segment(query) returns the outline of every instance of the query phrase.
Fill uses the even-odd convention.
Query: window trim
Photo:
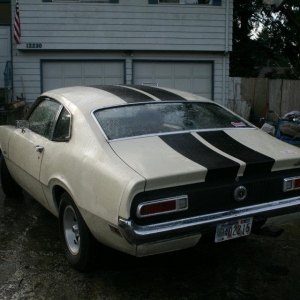
[[[60,142],[67,142],[71,139],[72,127],[72,115],[68,109],[61,104],[61,108],[59,113],[55,121],[55,126],[53,128],[52,136],[51,141]],[[53,138],[54,133],[56,128],[58,124],[58,121],[64,110],[65,109],[67,111],[70,116],[70,120],[69,131],[68,136],[65,138],[60,138],[62,139],[57,138]]]
[[[61,105],[60,106],[53,121],[53,126],[50,133],[49,138],[48,138],[37,133],[33,131],[29,128],[31,131],[47,139],[48,140],[58,142],[67,142],[71,139],[72,133],[72,123],[73,117],[70,111],[60,102],[55,99],[52,98],[47,96],[40,96],[34,103],[30,108],[26,115],[24,119],[28,121],[33,112],[34,112],[36,107],[42,102],[48,100],[56,102]],[[69,134],[68,138],[64,139],[53,139],[53,135],[59,118],[64,108],[67,110],[70,115],[70,123]]]

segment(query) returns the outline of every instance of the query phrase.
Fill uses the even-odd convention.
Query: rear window
[[[223,128],[244,128],[250,126],[241,119],[228,111],[217,105],[212,103],[187,102],[177,103],[156,102],[147,104],[127,105],[107,108],[95,111],[94,115],[106,136],[110,140],[146,135],[151,135],[174,132],[187,131],[192,131]]]

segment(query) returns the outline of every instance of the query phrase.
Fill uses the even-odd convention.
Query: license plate
[[[241,237],[249,235],[251,231],[252,224],[253,218],[251,217],[249,218],[240,219],[236,220],[227,222],[226,223],[218,224],[216,228],[215,241],[216,243],[226,241],[232,239]]]

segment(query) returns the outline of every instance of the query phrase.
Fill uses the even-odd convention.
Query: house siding
[[[148,4],[148,0],[122,0],[118,3],[60,3],[42,2],[42,0],[28,0],[20,3],[20,14],[22,31],[21,44],[13,45],[14,91],[15,97],[23,94],[28,102],[34,101],[42,91],[42,84],[41,65],[43,60],[125,60],[125,80],[127,84],[131,84],[133,80],[133,60],[138,59],[146,60],[183,61],[213,61],[213,98],[217,103],[224,104],[228,89],[229,65],[229,54],[232,44],[232,12],[233,0],[223,0],[222,6],[196,5]],[[38,45],[37,48],[28,48],[32,45]],[[226,16],[226,7],[227,3],[229,12]],[[12,10],[14,12],[14,0]]]
[[[14,94],[20,96],[22,92],[28,102],[34,101],[42,91],[41,65],[44,60],[55,61],[60,60],[71,61],[82,61],[105,60],[110,61],[124,59],[125,61],[125,78],[127,84],[131,84],[133,80],[133,63],[135,59],[140,60],[162,60],[166,62],[171,61],[193,61],[198,62],[213,61],[213,77],[214,85],[213,98],[217,103],[222,104],[223,86],[223,58],[216,54],[190,53],[192,52],[179,54],[173,53],[167,53],[163,54],[159,52],[148,53],[140,52],[134,53],[133,57],[130,55],[128,56],[116,51],[116,52],[81,53],[57,52],[43,51],[37,56],[35,52],[31,52],[19,52],[17,56],[14,57]],[[226,88],[227,90],[229,72],[226,70]],[[226,69],[229,69],[229,61],[226,64]]]
[[[20,3],[20,9],[22,28],[22,43],[17,49],[26,49],[26,43],[41,43],[43,49],[56,50],[62,49],[101,50],[141,50],[198,51],[225,51],[226,9],[226,0],[223,0],[223,6],[202,5],[158,4],[154,5],[148,4],[148,0],[127,1],[123,0],[118,3],[72,3],[42,2],[42,0],[29,0]],[[231,33],[230,31],[229,44],[229,51],[231,48]],[[228,23],[233,19],[230,12]],[[232,0],[228,3],[232,7]]]
[[[0,24],[0,89],[3,88],[4,88],[4,74],[6,63],[6,62],[11,60],[10,42],[10,26],[1,26]]]

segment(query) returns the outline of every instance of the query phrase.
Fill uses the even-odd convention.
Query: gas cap
[[[247,195],[247,191],[246,187],[242,186],[237,187],[234,191],[234,194],[233,195],[235,200],[238,201],[242,201],[246,199]]]

